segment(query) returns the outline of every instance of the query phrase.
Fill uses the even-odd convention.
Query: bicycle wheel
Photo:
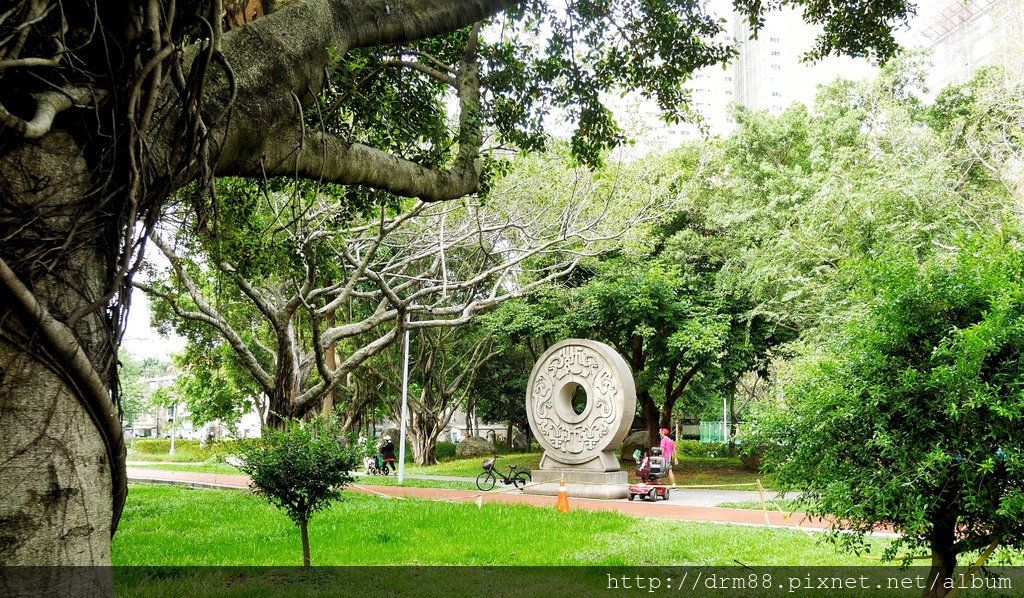
[[[494,488],[497,480],[493,472],[486,471],[479,474],[476,480],[477,487],[482,491],[488,491]]]
[[[531,475],[525,471],[519,471],[513,478],[513,485],[517,488],[523,488],[532,481]]]

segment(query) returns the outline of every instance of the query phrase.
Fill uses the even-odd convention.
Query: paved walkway
[[[758,501],[758,492],[727,490],[709,490],[673,488],[668,501],[628,500],[607,500],[570,498],[570,507],[596,510],[615,510],[629,515],[777,527],[799,527],[806,530],[820,530],[828,528],[828,521],[812,520],[800,513],[788,517],[776,510],[765,511],[718,508],[713,505],[725,502]],[[498,489],[488,492],[426,488],[353,484],[351,488],[356,491],[386,497],[408,497],[426,499],[474,502],[478,501],[528,504],[536,506],[555,506],[556,497],[527,495],[518,490]],[[127,472],[129,480],[157,483],[183,484],[200,487],[232,489],[248,489],[249,477],[242,475],[212,474],[168,470],[129,468]],[[409,475],[408,478],[434,479],[473,482],[471,478],[440,476]]]

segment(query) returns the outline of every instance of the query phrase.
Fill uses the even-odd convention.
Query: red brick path
[[[641,500],[607,500],[570,498],[570,507],[594,510],[615,511],[634,516],[661,517],[685,520],[785,527],[797,527],[808,530],[828,529],[828,522],[818,519],[813,521],[803,514],[797,513],[788,518],[778,511],[769,511],[766,516],[763,511],[677,505],[670,502]],[[486,492],[459,490],[355,484],[349,487],[355,491],[389,497],[407,496],[413,498],[472,502],[476,501],[513,503],[555,507],[556,497],[521,494],[517,491],[510,492],[496,491]],[[243,489],[248,487],[248,477],[239,475],[211,474],[151,469],[128,468],[128,476],[130,480],[184,484],[207,487]]]

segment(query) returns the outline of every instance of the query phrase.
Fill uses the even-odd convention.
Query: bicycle
[[[482,465],[484,471],[479,474],[476,479],[476,485],[482,491],[488,491],[494,488],[499,478],[504,485],[512,484],[517,488],[522,488],[532,481],[532,477],[530,473],[526,471],[517,471],[517,465],[509,465],[509,472],[507,475],[495,469],[494,467],[496,459],[500,458],[500,454],[491,459],[484,461]]]

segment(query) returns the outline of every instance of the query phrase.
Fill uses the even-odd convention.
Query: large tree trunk
[[[270,429],[282,431],[286,430],[288,423],[293,416],[293,410],[294,406],[291,398],[282,394],[281,388],[275,388],[274,391],[268,394],[267,400],[269,408],[266,420],[264,426]]]
[[[637,398],[640,405],[644,420],[645,426],[649,435],[649,447],[660,446],[660,412],[648,390],[644,390],[637,393]]]
[[[429,414],[411,414],[408,432],[415,464],[422,466],[437,464],[438,460],[436,454],[437,428],[436,416]]]
[[[957,557],[953,547],[956,540],[955,527],[956,518],[939,520],[934,523],[930,541],[932,553],[931,566],[922,598],[943,598],[947,593],[946,584],[951,582],[951,578],[956,567]]]
[[[20,238],[20,243],[4,242],[0,247],[0,479],[0,566],[110,565],[112,532],[123,506],[125,491],[124,448],[117,412],[108,390],[117,374],[113,318],[103,305],[65,327],[70,317],[106,295],[115,258],[104,241],[115,235],[111,211],[99,207],[82,145],[65,133],[55,132],[39,141],[0,149],[0,198],[0,239]],[[54,596],[68,593],[36,586],[33,591]]]

